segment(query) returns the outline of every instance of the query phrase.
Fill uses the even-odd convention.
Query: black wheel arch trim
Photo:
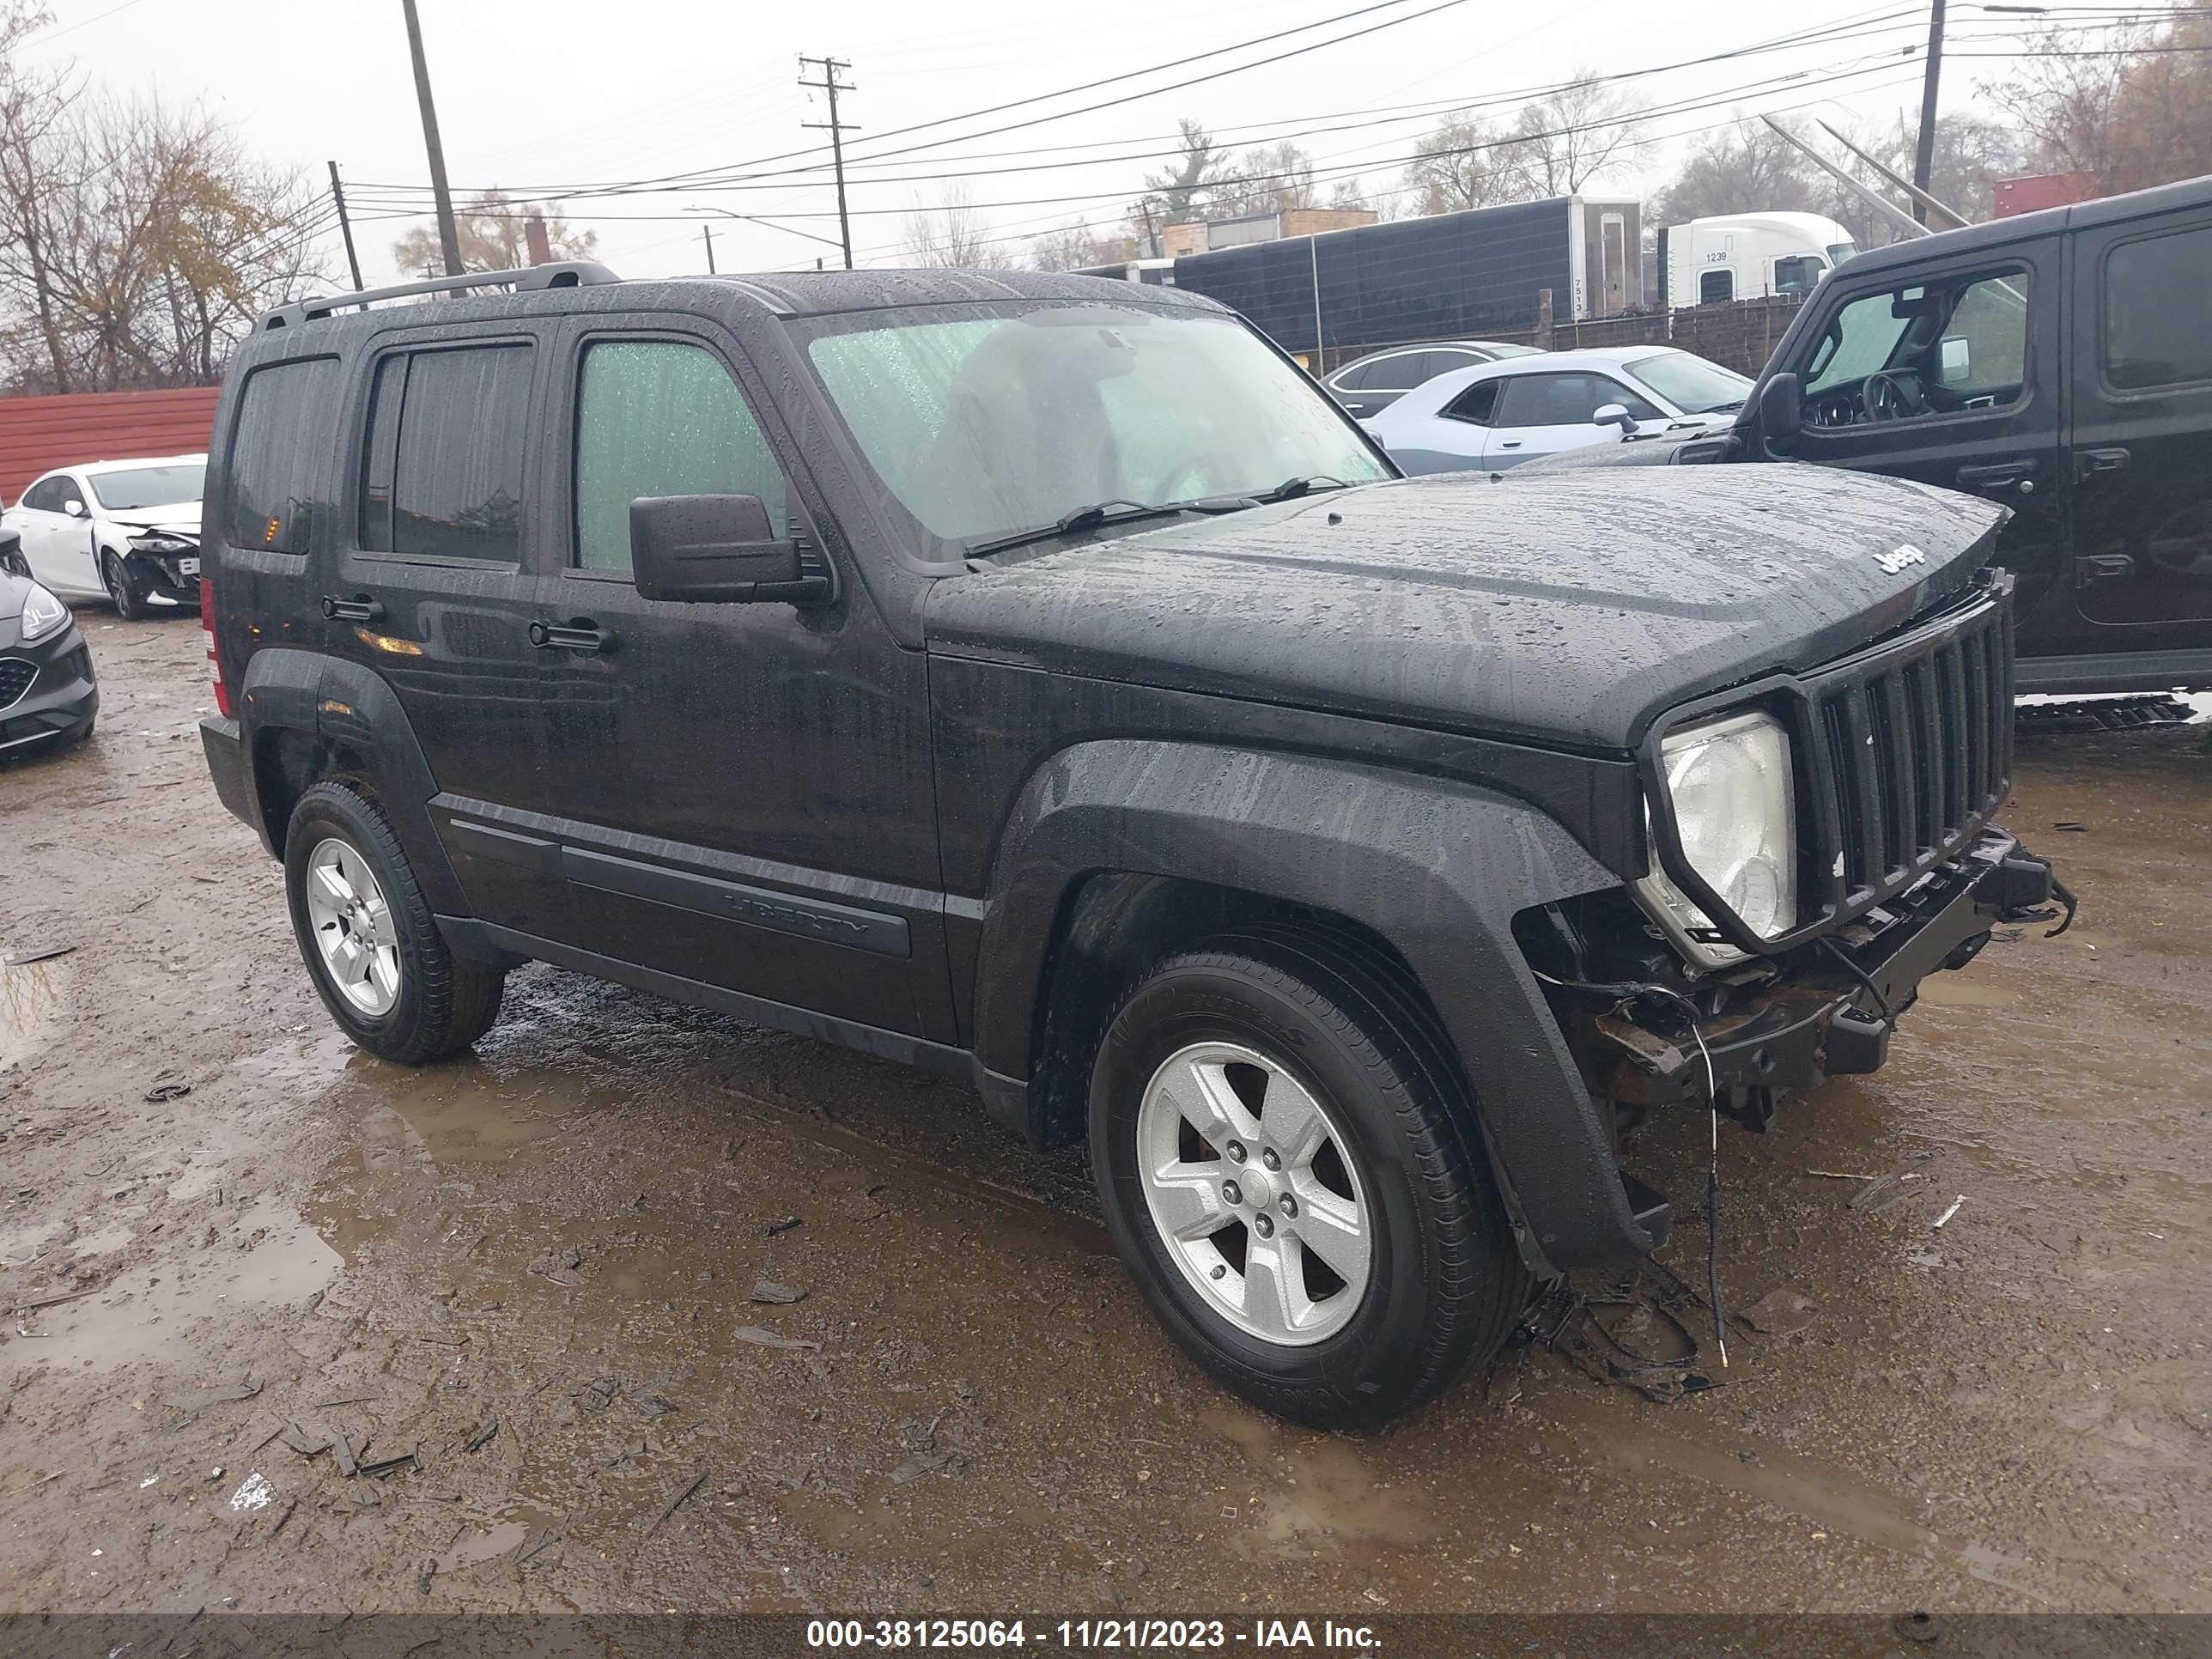
[[[282,824],[271,820],[271,803],[260,799],[263,744],[276,732],[294,732],[354,755],[404,849],[426,899],[434,912],[465,912],[460,884],[434,828],[427,806],[437,790],[429,766],[398,695],[380,676],[361,665],[303,649],[270,646],[255,652],[246,663],[237,703],[239,726],[254,796],[256,826],[271,855],[281,856]]]
[[[999,1081],[1032,1075],[1033,1046],[1055,930],[1067,895],[1091,875],[1113,871],[1202,881],[1358,920],[1398,951],[1432,1001],[1474,1092],[1480,1129],[1525,1258],[1537,1273],[1646,1254],[1658,1243],[1638,1221],[1624,1190],[1609,1130],[1511,933],[1520,909],[1620,884],[1557,823],[1523,803],[1474,786],[1334,760],[1206,745],[1103,739],[1065,749],[1036,772],[1017,803],[999,848],[977,953],[975,1057],[978,1073]]]

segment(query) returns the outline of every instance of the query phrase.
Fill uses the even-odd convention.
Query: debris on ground
[[[1848,1208],[1870,1213],[1879,1212],[1914,1195],[1920,1190],[1909,1185],[1921,1178],[1917,1172],[1893,1171],[1868,1183],[1847,1200]]]
[[[1618,1383],[1658,1404],[1723,1385],[1700,1371],[1703,1349],[1692,1329],[1711,1316],[1704,1299],[1663,1264],[1648,1261],[1597,1294],[1583,1295],[1563,1279],[1529,1308],[1517,1334],[1522,1341],[1559,1353],[1595,1381]]]
[[[410,1446],[406,1452],[390,1457],[357,1464],[358,1472],[361,1475],[381,1479],[404,1468],[419,1473],[422,1468],[418,1448]]]
[[[72,944],[63,944],[32,949],[0,960],[0,965],[10,968],[22,967],[74,953],[79,948]]]
[[[579,1271],[583,1259],[580,1248],[572,1244],[556,1251],[550,1251],[533,1258],[528,1262],[526,1271],[567,1288],[575,1287],[583,1282]]]
[[[1734,1310],[1734,1318],[1761,1334],[1771,1335],[1790,1334],[1805,1328],[1813,1322],[1816,1310],[1813,1303],[1801,1293],[1777,1288],[1748,1306]]]
[[[499,1418],[495,1414],[485,1418],[471,1433],[464,1444],[463,1450],[467,1453],[473,1453],[480,1449],[496,1437],[499,1428]]]
[[[262,1390],[263,1383],[250,1379],[240,1382],[165,1398],[162,1403],[185,1413],[195,1413],[212,1405],[245,1401],[255,1398]]]
[[[234,1511],[252,1512],[266,1507],[274,1496],[273,1489],[265,1476],[260,1471],[253,1471],[244,1480],[229,1498],[229,1506]]]
[[[787,1336],[754,1326],[741,1326],[732,1333],[738,1340],[757,1346],[771,1348],[790,1350],[818,1350],[823,1345],[818,1341]]]
[[[607,1409],[621,1394],[621,1380],[614,1376],[602,1376],[592,1380],[572,1397],[580,1413],[594,1413]]]
[[[188,1083],[168,1082],[157,1084],[148,1089],[143,1097],[147,1103],[160,1103],[180,1098],[191,1094],[193,1085]]]
[[[771,1239],[805,1225],[804,1218],[793,1216],[768,1224],[764,1230],[764,1237]]]
[[[807,1293],[805,1289],[767,1279],[756,1281],[749,1297],[752,1303],[779,1305],[794,1304],[804,1299]]]
[[[647,1524],[642,1531],[647,1538],[708,1480],[708,1471],[702,1468],[688,1482],[679,1488]]]
[[[1965,1194],[1960,1194],[1932,1223],[1932,1230],[1941,1230],[1956,1214],[1966,1200]]]

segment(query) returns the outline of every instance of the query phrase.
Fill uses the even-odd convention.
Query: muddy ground
[[[1204,1381],[1156,1329],[1109,1251],[1079,1162],[1027,1155],[935,1080],[538,966],[513,977],[505,1018],[471,1059],[410,1073],[350,1050],[315,1001],[285,924],[278,872],[210,793],[193,725],[206,700],[199,632],[187,618],[130,625],[86,610],[106,702],[89,748],[0,767],[0,957],[76,947],[0,974],[0,1609],[709,1609],[1051,1613],[1307,1610],[2212,1609],[2212,769],[2204,727],[2027,740],[2009,819],[2082,893],[2081,921],[2058,941],[2031,928],[1929,986],[1881,1073],[1792,1101],[1768,1134],[1723,1133],[1725,1285],[1765,1327],[1693,1367],[1723,1385],[1662,1402],[1591,1376],[1589,1327],[1523,1347],[1390,1432],[1360,1440],[1302,1432],[1255,1413]],[[1632,1160],[1686,1212],[1666,1261],[1701,1283],[1703,1117],[1682,1113],[1640,1131]],[[1679,1353],[1685,1339],[1646,1283],[1641,1305],[1601,1311],[1639,1352]],[[1895,1173],[1896,1203],[1851,1207],[1866,1176]],[[761,1278],[805,1289],[795,1305],[748,1302]],[[762,1346],[742,1327],[813,1346]]]

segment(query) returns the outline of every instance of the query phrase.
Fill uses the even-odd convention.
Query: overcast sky
[[[861,263],[898,263],[904,216],[947,187],[909,175],[994,167],[1080,157],[1066,146],[1118,145],[1123,154],[1162,148],[1180,115],[1195,116],[1236,142],[1265,142],[1395,107],[1493,98],[1589,70],[1620,74],[1850,21],[1855,37],[1656,76],[1632,83],[1655,106],[1720,98],[1718,107],[1656,115],[1634,162],[1591,193],[1632,193],[1662,179],[1691,134],[1741,110],[1796,108],[1889,120],[1917,105],[1922,20],[1906,0],[1809,0],[1794,8],[1727,0],[1688,8],[1656,0],[1564,0],[1536,7],[1468,0],[1325,50],[1018,131],[963,140],[961,135],[1208,73],[1437,5],[1415,0],[1242,52],[1059,100],[892,139],[875,135],[1139,69],[1350,11],[1368,0],[1239,0],[1210,8],[1180,0],[1125,0],[1111,8],[1034,4],[1031,0],[839,0],[775,8],[696,0],[419,0],[449,173],[458,192],[492,185],[525,191],[727,168],[773,158],[778,169],[806,165],[822,102],[798,87],[799,52],[848,58],[854,156],[932,142],[935,147],[855,169],[853,223]],[[372,216],[416,201],[388,188],[428,184],[399,0],[46,0],[54,21],[33,50],[72,62],[100,89],[199,102],[234,119],[252,148],[322,179],[335,157],[360,202],[357,234],[368,280],[392,277],[392,241],[416,219]],[[696,189],[564,203],[571,219],[599,231],[601,257],[625,276],[703,270],[700,206],[775,218],[792,230],[716,220],[720,268],[773,270],[835,252],[791,231],[836,236],[827,170],[749,189]],[[970,192],[996,233],[1114,220],[1155,162],[1136,159],[975,178]],[[1393,185],[1414,139],[1434,118],[1417,113],[1395,124],[1299,137],[1325,168],[1364,166],[1371,185]],[[1964,107],[2000,62],[1957,61],[1947,78],[1945,108]],[[1953,1],[1954,36],[2018,25]],[[1863,71],[1834,85],[1808,82],[1851,65]],[[1796,82],[1735,91],[1803,70]]]

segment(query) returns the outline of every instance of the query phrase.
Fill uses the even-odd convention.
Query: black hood
[[[1988,555],[2005,508],[1926,486],[1829,468],[1777,466],[1593,469],[1509,486],[1467,472],[1378,484],[1107,539],[934,585],[926,611],[929,649],[1045,669],[1587,747],[1630,748],[1653,717],[1674,703],[1777,670],[1809,668],[1839,656],[1962,589]]]

